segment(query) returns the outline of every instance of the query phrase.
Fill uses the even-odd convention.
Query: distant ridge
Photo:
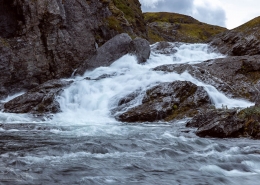
[[[181,42],[195,43],[200,42],[206,42],[209,38],[227,30],[227,29],[222,27],[203,23],[189,16],[176,13],[160,12],[154,13],[143,13],[145,22],[146,21],[149,40],[152,43],[160,41]]]

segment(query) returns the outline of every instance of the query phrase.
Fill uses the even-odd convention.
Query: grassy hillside
[[[200,42],[205,42],[211,37],[222,32],[228,29],[218,26],[211,25],[204,23],[200,22],[192,17],[175,13],[159,12],[157,13],[144,13],[144,18],[146,25],[147,23],[148,35],[149,41],[152,43],[160,41],[167,41],[176,42],[174,41],[183,42],[193,43]]]
[[[260,16],[258,17],[257,17],[242,25],[234,29],[233,30],[245,33],[246,34],[251,34],[255,32],[259,32],[260,26]]]

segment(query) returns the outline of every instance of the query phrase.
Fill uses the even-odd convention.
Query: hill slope
[[[215,35],[227,30],[227,29],[222,27],[211,25],[204,23],[200,22],[192,17],[175,13],[160,12],[156,13],[144,13],[144,18],[147,25],[149,41],[152,43],[160,41],[181,42],[186,42],[190,43],[203,42],[207,41],[209,38]]]

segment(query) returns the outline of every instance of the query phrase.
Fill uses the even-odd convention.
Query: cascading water
[[[170,82],[178,80],[191,82],[205,89],[216,107],[243,107],[252,106],[250,102],[243,100],[232,99],[217,91],[217,89],[194,78],[187,71],[181,74],[173,73],[167,73],[151,70],[155,67],[166,64],[193,64],[224,56],[214,52],[205,44],[173,44],[175,52],[163,54],[152,52],[150,59],[144,64],[137,64],[134,56],[127,55],[115,62],[109,67],[101,67],[92,71],[88,71],[81,77],[73,78],[74,83],[69,87],[57,98],[60,104],[62,112],[53,116],[54,118],[43,121],[26,114],[11,114],[0,112],[0,121],[5,124],[0,125],[0,183],[19,184],[119,184],[160,184],[164,185],[181,184],[244,184],[257,185],[260,177],[260,147],[258,141],[247,139],[220,139],[200,138],[195,135],[192,129],[185,127],[185,120],[172,123],[126,124],[118,122],[110,115],[110,110],[118,104],[119,99],[134,91],[140,92],[130,106],[132,107],[140,104],[144,95],[145,90],[162,82]],[[10,101],[10,97],[4,101]]]
[[[60,105],[63,112],[55,116],[55,121],[68,122],[75,124],[75,120],[79,123],[102,123],[115,122],[115,120],[110,117],[110,109],[115,105],[116,105],[119,99],[134,91],[139,90],[140,94],[136,99],[131,107],[135,106],[141,103],[143,96],[145,90],[161,82],[172,82],[177,80],[184,81],[189,81],[199,86],[203,86],[208,93],[213,102],[217,108],[226,107],[230,108],[235,107],[247,107],[253,105],[253,104],[247,101],[233,99],[229,98],[212,86],[202,83],[194,78],[186,72],[182,74],[173,73],[167,74],[160,72],[151,70],[158,66],[166,64],[186,63],[193,64],[202,62],[206,60],[223,57],[225,57],[221,55],[210,51],[210,48],[205,44],[183,44],[176,48],[176,53],[169,55],[167,55],[152,53],[151,58],[143,65],[137,63],[134,56],[126,55],[108,67],[101,67],[94,70],[86,72],[83,77],[76,77],[73,85],[67,89],[65,91],[59,98]],[[96,80],[90,80],[95,79],[105,74],[107,78]]]

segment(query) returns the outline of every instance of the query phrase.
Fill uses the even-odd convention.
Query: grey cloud
[[[204,7],[196,7],[197,13],[193,16],[197,19],[202,22],[208,23],[210,24],[217,25],[225,27],[227,25],[225,24],[226,18],[226,12],[221,8],[211,9]]]
[[[144,6],[142,6],[142,10],[145,12],[173,12],[185,14],[190,14],[192,10],[193,6],[193,0],[165,0],[157,3],[155,8],[148,7]]]

